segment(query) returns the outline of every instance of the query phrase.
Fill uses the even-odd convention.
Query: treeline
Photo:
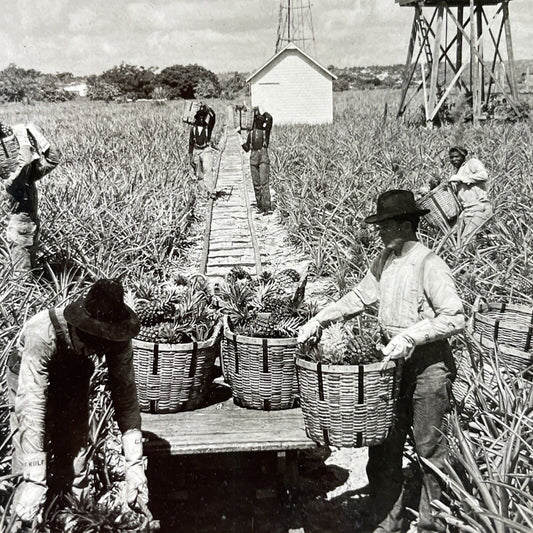
[[[44,74],[33,69],[22,69],[13,64],[0,72],[0,102],[64,101],[73,98],[76,94],[66,89],[68,85],[76,82],[87,84],[87,95],[90,99],[110,101],[119,99],[128,100],[146,99],[211,98],[223,97],[228,98],[235,98],[246,86],[245,75],[237,72],[218,75],[200,65],[174,65],[160,70],[154,67],[146,68],[123,63],[97,75],[92,75],[85,78],[77,78],[70,73]]]

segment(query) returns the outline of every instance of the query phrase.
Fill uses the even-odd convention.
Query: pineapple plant
[[[311,306],[303,304],[307,276],[301,281],[295,291],[289,294],[284,289],[280,292],[279,277],[275,274],[266,273],[261,276],[250,279],[246,277],[228,276],[221,286],[219,296],[221,313],[227,315],[231,326],[235,332],[247,336],[269,338],[287,338],[297,336],[298,329],[306,322],[310,315],[309,310]],[[300,277],[297,272],[286,269],[284,276],[293,285],[295,279]]]
[[[171,279],[158,283],[157,280],[148,279],[134,285],[135,289],[129,292],[129,300],[139,317],[141,328],[138,339],[147,342],[177,343],[206,340],[211,336],[218,321],[219,317],[207,279],[203,276],[198,274],[186,278],[180,274],[174,274]]]
[[[376,328],[365,326],[359,321],[349,321],[345,323],[341,322],[333,323],[323,330],[320,341],[315,345],[306,344],[300,347],[299,355],[305,359],[326,364],[338,364],[353,365],[370,364],[378,362],[382,359],[377,340],[378,336]]]

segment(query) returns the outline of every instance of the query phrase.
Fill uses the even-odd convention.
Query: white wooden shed
[[[250,84],[251,102],[252,106],[258,106],[261,111],[268,111],[273,117],[274,124],[303,123],[312,124],[331,123],[333,119],[333,81],[337,77],[294,44],[290,42],[248,78],[246,82]]]

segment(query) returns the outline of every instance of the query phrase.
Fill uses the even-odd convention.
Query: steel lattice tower
[[[316,56],[316,47],[310,1],[296,0],[280,0],[279,18],[276,45],[275,49],[276,53],[283,48],[290,42],[294,43],[300,48],[308,52],[313,52]]]
[[[479,123],[494,91],[502,94],[517,113],[518,90],[514,66],[514,60],[509,13],[509,0],[395,0],[400,6],[413,8],[414,15],[406,62],[398,116],[402,115],[415,96],[422,91],[427,124],[431,124],[451,92],[459,90],[471,95],[474,124]],[[420,70],[421,80],[414,91],[410,90],[417,70]]]

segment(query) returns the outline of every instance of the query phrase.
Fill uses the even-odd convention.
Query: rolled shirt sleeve
[[[23,329],[19,342],[19,347],[21,358],[16,399],[15,400],[15,412],[19,425],[21,452],[26,453],[44,452],[46,406],[49,383],[49,365],[56,348],[53,333],[50,329],[49,322],[42,320],[41,316],[37,315],[29,321]]]
[[[489,177],[486,168],[480,160],[475,158],[471,158],[462,165],[457,173],[450,178],[450,182],[460,182],[468,185],[471,184],[487,181]]]
[[[378,302],[379,298],[378,282],[373,273],[370,270],[356,287],[338,300],[329,304],[314,317],[324,328],[331,323],[340,320],[347,320],[361,313],[365,308]]]
[[[109,383],[113,405],[115,412],[115,416],[121,432],[124,433],[130,429],[141,429],[141,420],[134,374],[132,342],[121,343],[121,349],[114,353],[106,354],[106,359],[109,372]]]
[[[405,330],[404,334],[410,337],[417,346],[448,338],[464,330],[465,324],[464,312],[462,302],[457,292],[456,286],[449,268],[443,260],[434,254],[430,254],[425,261],[423,273],[423,287],[428,308],[422,311],[423,319]]]

